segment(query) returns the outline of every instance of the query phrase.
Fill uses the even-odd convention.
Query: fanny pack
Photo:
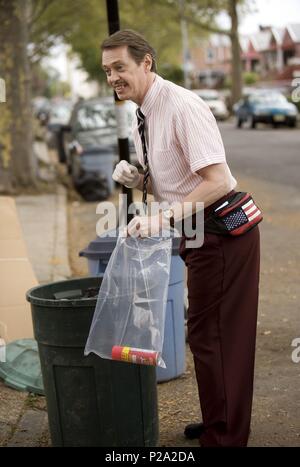
[[[220,206],[216,207],[204,222],[204,228],[205,232],[223,235],[239,236],[253,229],[257,224],[263,220],[263,217],[261,211],[255,203],[251,194],[244,192],[236,192],[223,203]]]

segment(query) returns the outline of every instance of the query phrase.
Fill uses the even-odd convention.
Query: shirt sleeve
[[[175,123],[177,141],[181,147],[183,153],[189,164],[193,173],[202,168],[217,163],[221,163],[226,162],[225,150],[219,130],[214,116],[206,103],[196,95],[197,99],[181,103],[180,109],[176,112]]]

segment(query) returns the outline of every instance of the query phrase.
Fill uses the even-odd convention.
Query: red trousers
[[[259,269],[260,259],[259,231],[257,227],[243,235],[236,237],[205,233],[203,245],[199,248],[186,249],[184,236],[181,243],[180,254],[186,264],[188,272],[188,340],[194,359],[202,415],[205,431],[200,438],[200,446],[246,446],[250,428],[253,386],[258,299]],[[204,211],[205,218],[213,208],[221,204],[225,197]]]

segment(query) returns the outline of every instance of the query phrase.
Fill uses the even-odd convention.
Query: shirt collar
[[[158,96],[163,85],[164,79],[158,75],[156,75],[154,80],[146,94],[142,104],[140,108],[145,117],[150,113],[153,105],[154,105],[155,101]]]

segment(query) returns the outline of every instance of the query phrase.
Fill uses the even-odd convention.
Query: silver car
[[[211,89],[197,89],[192,91],[197,94],[200,98],[206,102],[213,114],[217,120],[225,120],[228,118],[229,114],[228,110],[224,101],[221,95],[217,90]]]

